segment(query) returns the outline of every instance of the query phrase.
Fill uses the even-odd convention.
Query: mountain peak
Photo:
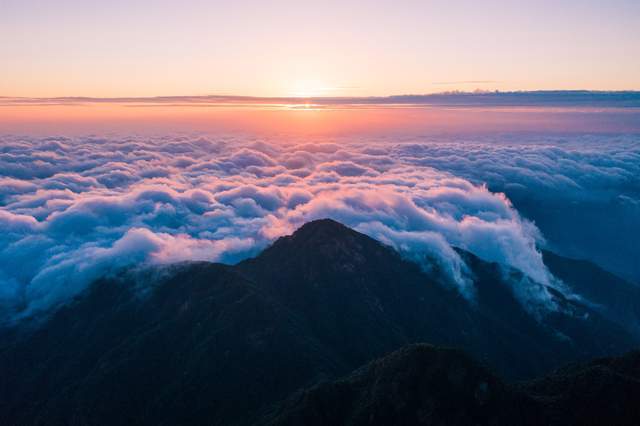
[[[309,228],[327,226],[335,226],[347,228],[345,227],[347,226],[333,219],[329,218],[321,218],[319,219],[315,219],[307,222],[302,225],[298,230],[303,230],[301,229]]]
[[[322,255],[329,255],[329,259],[335,259],[335,255],[361,256],[366,250],[379,250],[382,246],[379,242],[332,219],[318,219],[306,223],[290,235],[279,238],[264,254],[284,250],[288,252],[300,254],[306,252],[315,256]]]
[[[341,223],[332,219],[326,218],[311,221],[304,224],[295,231],[293,233],[290,238],[294,240],[323,239],[340,238],[349,235],[363,235]]]

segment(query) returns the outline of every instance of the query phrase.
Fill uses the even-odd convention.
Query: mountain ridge
[[[584,364],[574,364],[552,372],[545,376],[528,382],[506,383],[491,371],[459,350],[423,344],[415,344],[404,347],[371,362],[348,375],[335,381],[320,383],[311,388],[298,391],[273,409],[260,424],[264,426],[290,426],[298,424],[313,426],[345,425],[358,426],[383,424],[406,425],[430,425],[435,424],[458,425],[600,425],[604,424],[635,425],[640,421],[640,408],[637,403],[637,397],[640,393],[640,351],[632,352],[618,358],[600,358]]]

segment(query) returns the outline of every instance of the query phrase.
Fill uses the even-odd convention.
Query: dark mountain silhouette
[[[510,392],[509,388],[490,372],[478,364],[462,351],[435,347],[424,343],[408,346],[370,363],[341,380],[320,384],[310,389],[296,393],[277,410],[265,423],[271,426],[305,425],[310,426],[335,425],[445,425],[516,424],[524,417],[520,414],[527,402],[531,405],[531,401]]]
[[[634,339],[625,331],[586,306],[566,299],[562,294],[555,293],[558,303],[573,314],[551,313],[537,319],[517,301],[505,279],[505,266],[483,261],[470,253],[459,250],[474,274],[478,295],[477,304],[471,304],[456,292],[442,285],[443,276],[424,273],[417,264],[403,259],[397,252],[368,237],[331,220],[321,220],[306,224],[290,237],[283,237],[256,258],[240,263],[238,268],[280,300],[306,324],[318,338],[334,347],[347,365],[360,365],[369,360],[411,342],[426,342],[463,347],[479,358],[487,361],[508,377],[529,377],[573,360],[625,351]],[[511,279],[522,280],[520,272],[510,271]]]
[[[277,426],[290,426],[303,424],[309,426],[347,425],[354,426],[377,425],[541,425],[640,425],[640,352],[630,353],[620,358],[602,358],[586,364],[570,366],[537,380],[515,384],[507,384],[461,351],[418,344],[408,346],[374,361],[343,379],[317,385],[309,389],[297,392],[264,420],[262,425]]]
[[[638,403],[640,396],[640,352],[634,351],[619,357],[612,357],[597,359],[586,363],[570,365],[560,369],[542,378],[520,384],[519,388],[535,401],[538,410],[544,414],[544,423],[551,425],[640,425],[640,407]]]
[[[436,269],[428,273],[382,244],[329,219],[306,224],[291,236],[280,239],[254,259],[230,266],[200,262],[128,271],[96,281],[85,293],[50,316],[46,321],[9,332],[0,345],[0,423],[21,425],[94,424],[253,424],[298,389],[343,376],[375,358],[412,343],[422,342],[459,347],[509,379],[531,377],[569,362],[622,352],[638,344],[635,336],[602,311],[554,291],[562,311],[533,315],[514,298],[508,279],[522,279],[520,273],[460,251],[473,272],[478,290],[477,302],[471,303],[442,283],[445,278]],[[580,276],[568,275],[577,289]],[[467,415],[473,416],[476,408],[470,407]],[[562,263],[569,271],[572,262]]]
[[[60,310],[42,328],[1,353],[0,424],[32,424],[199,424],[203,423],[222,424],[255,411],[264,403],[285,397],[290,391],[321,376],[326,369],[332,376],[337,369],[330,353],[305,330],[301,329],[293,315],[230,268],[222,265],[200,263],[178,266],[154,283],[157,287],[149,295],[130,291],[134,283],[127,277],[98,281],[81,300]]]

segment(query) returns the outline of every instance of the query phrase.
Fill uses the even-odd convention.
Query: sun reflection
[[[311,102],[307,101],[302,103],[293,103],[284,105],[284,109],[288,110],[303,111],[310,111],[327,110],[332,109],[319,104],[315,104]]]

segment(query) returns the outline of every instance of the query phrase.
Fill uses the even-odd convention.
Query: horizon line
[[[574,90],[532,90],[510,91],[489,90],[461,91],[456,90],[422,94],[402,94],[379,96],[265,96],[209,94],[205,95],[172,95],[105,97],[81,96],[32,97],[21,96],[0,96],[0,106],[76,106],[84,104],[130,104],[130,106],[258,106],[280,106],[285,105],[300,106],[372,106],[412,106],[567,106],[640,108],[640,90],[598,90],[576,89]]]

